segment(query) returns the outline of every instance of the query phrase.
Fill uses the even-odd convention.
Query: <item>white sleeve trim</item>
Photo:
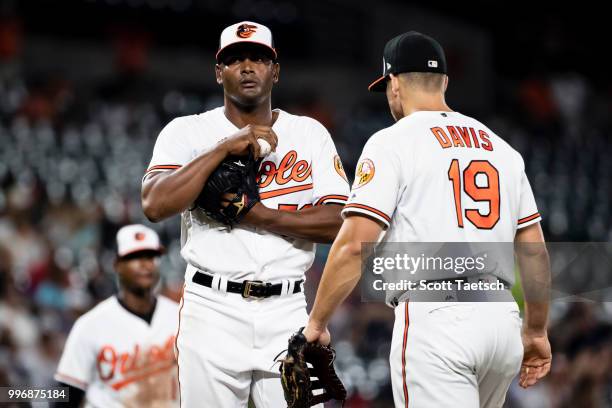
[[[344,219],[346,218],[347,214],[351,212],[364,214],[379,220],[385,224],[387,228],[391,226],[390,225],[391,218],[389,217],[383,212],[372,207],[367,206],[360,204],[351,203],[346,205],[341,214]]]
[[[86,392],[88,384],[73,377],[58,372],[54,375],[54,379],[59,382],[65,383],[80,389]]]
[[[517,225],[517,229],[521,229],[533,224],[542,220],[542,218],[539,212],[537,212],[529,216],[525,217],[524,217],[518,220]]]

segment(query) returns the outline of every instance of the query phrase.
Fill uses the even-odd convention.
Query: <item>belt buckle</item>
[[[266,287],[270,285],[269,283],[263,283],[263,281],[255,280],[250,281],[246,280],[243,282],[243,286],[242,297],[245,298],[251,298],[262,299],[266,297],[264,296],[251,294],[251,290],[254,288]]]

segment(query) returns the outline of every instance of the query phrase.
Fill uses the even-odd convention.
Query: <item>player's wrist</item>
[[[308,327],[315,332],[320,333],[324,332],[327,328],[327,324],[321,321],[316,319],[310,318],[308,322]]]
[[[545,327],[531,327],[525,326],[522,331],[523,336],[532,337],[547,337],[547,328]]]
[[[245,216],[242,223],[257,227],[257,226],[261,226],[270,225],[273,219],[271,215],[271,211],[260,202],[257,202],[249,211]]]
[[[227,138],[219,142],[215,148],[222,156],[224,158],[230,155],[231,151],[231,146]]]

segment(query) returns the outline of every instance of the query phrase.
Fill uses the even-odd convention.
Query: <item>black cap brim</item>
[[[218,50],[215,57],[217,62],[221,62],[220,61],[224,52],[236,46],[243,44],[249,44],[255,46],[260,47],[268,52],[272,60],[277,60],[278,56],[276,50],[268,45],[260,42],[254,41],[237,41],[226,46]]]
[[[373,92],[386,92],[386,84],[387,76],[381,76],[373,82],[368,86],[368,91]]]
[[[166,248],[161,245],[156,248],[144,247],[146,248],[137,248],[121,255],[117,254],[116,256],[118,260],[122,260],[126,258],[131,258],[136,257],[140,254],[145,254],[147,253],[156,254],[160,256],[164,255],[166,252]]]

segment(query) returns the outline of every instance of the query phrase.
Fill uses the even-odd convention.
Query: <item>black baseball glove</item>
[[[240,222],[253,206],[260,201],[256,178],[260,161],[255,160],[251,154],[243,157],[231,156],[226,158],[211,174],[194,204],[205,212],[207,216],[228,226],[232,226]],[[230,194],[231,198],[225,196]]]
[[[334,369],[335,352],[333,348],[315,343],[308,343],[302,332],[303,327],[289,339],[287,354],[285,358],[281,360],[280,370],[285,399],[289,408],[305,408],[334,399],[344,402],[346,398],[346,391],[341,381],[338,377]],[[312,392],[316,390],[320,390],[316,395]],[[312,365],[312,369],[308,367],[307,363]],[[317,380],[310,379],[315,376]]]

